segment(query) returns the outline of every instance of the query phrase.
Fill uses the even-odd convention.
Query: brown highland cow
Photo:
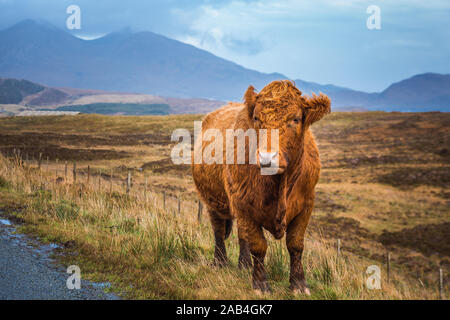
[[[245,164],[203,164],[192,164],[193,178],[197,189],[208,210],[215,237],[215,265],[223,265],[227,263],[227,258],[224,240],[229,236],[232,228],[232,221],[236,218],[240,248],[239,267],[250,267],[253,257],[253,289],[264,291],[270,290],[264,265],[267,243],[263,232],[263,228],[269,231],[277,239],[281,239],[286,232],[286,242],[290,257],[290,288],[296,293],[309,294],[301,261],[304,244],[304,236],[314,204],[314,189],[319,177],[320,167],[319,153],[313,136],[309,128],[314,123],[330,112],[330,99],[325,95],[303,96],[291,81],[273,81],[257,94],[251,85],[244,95],[244,104],[231,103],[207,115],[202,124],[202,132],[211,128],[219,129],[225,138],[227,129],[255,129],[259,140],[259,129],[279,129],[279,142],[276,149],[268,142],[266,150],[256,149],[257,164],[249,164],[249,141],[245,142],[246,160]],[[278,164],[278,171],[273,175],[261,175],[261,167],[276,160]],[[211,142],[197,141],[194,152],[203,152]],[[238,145],[234,142],[234,155]]]

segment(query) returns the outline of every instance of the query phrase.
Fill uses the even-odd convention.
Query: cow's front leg
[[[302,262],[302,255],[304,247],[304,236],[307,224],[308,224],[310,214],[304,211],[303,213],[294,218],[287,228],[286,239],[287,248],[290,255],[290,288],[294,293],[310,295],[310,291],[306,282]]]
[[[244,237],[244,233],[242,229],[238,227],[238,234],[240,251],[239,254],[238,267],[241,268],[249,268],[253,265],[252,264],[250,249],[249,245],[247,241]]]
[[[265,292],[270,291],[270,288],[267,282],[267,275],[264,264],[264,259],[266,254],[267,248],[267,242],[264,236],[263,231],[261,226],[257,226],[252,220],[248,219],[242,220],[242,218],[239,222],[239,227],[243,233],[244,238],[247,242],[250,248],[250,252],[252,256],[253,260],[253,271],[252,280],[253,288],[258,291]]]
[[[210,213],[210,218],[213,229],[215,241],[214,264],[220,267],[227,265],[227,256],[225,244],[226,226],[226,220],[222,219],[216,212],[212,211]]]

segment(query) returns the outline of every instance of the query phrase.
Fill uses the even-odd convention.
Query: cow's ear
[[[247,110],[249,118],[252,119],[253,115],[254,107],[255,109],[256,99],[257,95],[253,86],[250,85],[244,95],[244,100]]]
[[[305,104],[305,110],[304,121],[305,125],[309,126],[323,118],[326,114],[330,113],[331,109],[331,102],[328,96],[324,95],[325,94],[320,93],[320,95],[315,95],[314,92],[312,97],[307,97]]]

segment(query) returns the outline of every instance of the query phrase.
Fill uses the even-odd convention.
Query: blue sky
[[[390,84],[419,73],[429,72],[450,73],[450,1],[446,0],[370,0],[290,0],[280,1],[258,0],[247,1],[199,0],[129,0],[125,1],[111,0],[0,0],[0,29],[5,28],[24,19],[44,19],[61,28],[65,28],[67,16],[66,9],[71,3],[81,7],[81,29],[79,33],[84,36],[97,36],[130,26],[133,31],[149,30],[199,47],[249,68],[265,72],[280,72],[293,79],[301,79],[325,84],[329,83],[367,91],[381,91]],[[369,5],[378,5],[381,10],[381,30],[369,30],[366,26],[367,15],[366,10]]]

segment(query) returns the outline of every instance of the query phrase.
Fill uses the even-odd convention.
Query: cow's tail
[[[226,227],[225,234],[225,239],[227,239],[231,233],[233,224],[233,220],[232,219],[228,219],[226,220],[226,224],[225,229]]]

